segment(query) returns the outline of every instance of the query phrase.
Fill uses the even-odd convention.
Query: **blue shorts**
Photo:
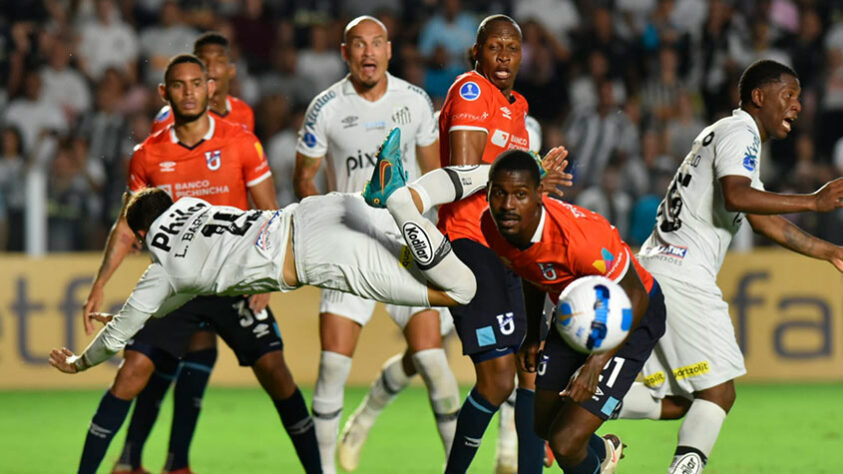
[[[186,352],[193,333],[200,329],[212,329],[217,332],[235,353],[241,366],[251,366],[264,354],[271,351],[283,349],[283,344],[278,326],[269,307],[263,312],[256,314],[249,309],[248,299],[242,296],[231,297],[215,296],[199,296],[162,318],[150,318],[129,342],[125,350],[134,350],[145,354],[154,360],[157,352],[162,351],[176,358],[182,358]]]
[[[520,278],[505,266],[493,251],[480,243],[463,238],[452,242],[453,253],[470,268],[476,279],[477,289],[475,296],[467,305],[450,308],[456,330],[462,342],[463,354],[471,356],[475,363],[513,353],[521,345],[526,333],[526,315]]]
[[[649,307],[639,324],[601,373],[596,394],[590,399],[580,405],[605,421],[620,407],[620,402],[628,391],[659,339],[664,334],[666,314],[663,295],[658,283],[654,281],[654,285],[649,294]],[[582,366],[588,355],[577,351],[567,345],[556,330],[551,328],[538,364],[536,384],[537,389],[560,392],[567,386],[572,375]]]

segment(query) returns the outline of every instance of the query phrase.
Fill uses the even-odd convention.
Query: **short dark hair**
[[[534,157],[529,152],[521,150],[507,150],[499,155],[491,166],[489,172],[489,182],[491,183],[500,172],[528,172],[531,183],[538,187],[540,182],[540,175],[539,166]]]
[[[166,83],[167,79],[172,68],[179,64],[189,63],[193,63],[198,65],[201,69],[204,74],[207,74],[207,69],[205,65],[199,58],[192,54],[183,53],[172,57],[166,67],[164,75],[164,82]]]
[[[130,196],[126,209],[125,216],[128,224],[131,230],[136,234],[140,231],[148,231],[152,223],[171,206],[173,205],[173,200],[167,192],[159,188],[146,188]]]
[[[218,32],[214,31],[210,31],[202,34],[194,41],[194,46],[193,51],[195,55],[200,49],[208,45],[218,45],[224,48],[227,54],[230,47],[230,41],[225,36]]]
[[[477,30],[475,43],[479,45],[483,45],[487,39],[494,25],[501,22],[511,23],[518,33],[519,36],[522,36],[521,28],[514,19],[506,15],[499,14],[489,16],[482,20]]]
[[[740,102],[741,107],[746,106],[752,103],[752,93],[754,89],[762,87],[769,83],[781,81],[781,75],[790,75],[798,79],[796,72],[791,68],[781,63],[767,59],[756,60],[742,74],[739,82]]]

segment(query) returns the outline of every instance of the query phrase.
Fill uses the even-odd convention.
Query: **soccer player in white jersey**
[[[789,195],[765,191],[760,176],[761,145],[771,138],[782,139],[788,135],[801,109],[799,98],[801,88],[795,72],[785,65],[769,60],[760,60],[749,66],[740,79],[740,106],[731,116],[718,121],[703,130],[695,139],[690,151],[679,168],[660,206],[654,230],[640,250],[640,261],[663,285],[667,310],[667,330],[643,369],[644,383],[636,383],[625,397],[619,418],[684,419],[679,431],[677,447],[668,473],[695,474],[702,471],[736,395],[733,379],[746,373],[743,357],[736,341],[727,306],[715,281],[731,240],[745,216],[754,231],[797,253],[828,261],[843,273],[843,248],[807,234],[779,214],[810,211],[827,212],[840,208],[843,195],[843,178],[828,183],[813,194]]]
[[[361,16],[349,22],[345,29],[341,53],[349,68],[349,75],[316,96],[308,108],[298,142],[294,182],[295,193],[301,198],[318,194],[313,179],[324,160],[327,165],[330,191],[351,192],[361,190],[371,174],[376,158],[370,151],[376,149],[386,131],[394,127],[401,128],[403,162],[410,179],[439,166],[438,132],[430,99],[423,90],[387,73],[391,50],[386,27],[378,20],[369,16]],[[334,474],[338,430],[343,404],[344,386],[351,368],[351,360],[362,328],[371,318],[376,302],[327,288],[322,293],[320,307],[320,334],[322,351],[312,407],[324,473]],[[387,305],[387,311],[404,333],[411,358],[402,362],[415,365],[425,382],[446,455],[452,442],[460,402],[457,382],[448,365],[440,334],[452,324],[449,313],[428,308]],[[376,409],[381,408],[410,381],[399,355],[387,361],[373,389],[376,395],[367,402]],[[354,418],[363,428],[361,436],[349,438],[340,457],[341,466],[348,471],[356,469],[365,435],[374,420],[365,412]],[[373,214],[375,224],[387,231],[399,232],[388,213]]]

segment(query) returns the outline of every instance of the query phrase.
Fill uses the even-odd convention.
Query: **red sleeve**
[[[488,88],[483,88],[481,82],[469,75],[453,85],[450,97],[451,103],[447,111],[448,128],[447,132],[458,130],[475,130],[489,132],[491,116],[489,111],[492,98]]]
[[[249,187],[258,184],[271,176],[271,171],[262,146],[258,139],[251,133],[245,132],[239,136],[243,175],[244,180]]]
[[[614,281],[620,281],[625,274],[630,264],[630,255],[626,245],[622,241],[617,230],[606,221],[598,220],[580,221],[582,233],[569,235],[568,260],[571,269],[577,277],[589,275],[599,275],[604,276]]]
[[[150,182],[145,165],[146,159],[146,152],[142,145],[136,147],[129,162],[128,186],[129,192],[134,193],[150,186]]]
[[[254,117],[254,113],[251,107],[247,107],[246,110],[245,124],[249,132],[254,133],[255,129]]]
[[[171,123],[173,123],[173,115],[169,105],[163,106],[156,115],[151,125],[150,136],[161,130],[165,128]]]

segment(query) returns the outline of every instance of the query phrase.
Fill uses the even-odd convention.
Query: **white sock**
[[[662,399],[653,397],[649,388],[644,384],[640,382],[634,382],[629,390],[624,397],[617,418],[624,419],[648,419],[657,420],[661,418]]]
[[[679,430],[677,452],[668,470],[669,474],[694,474],[702,472],[715,443],[727,414],[718,404],[709,401],[697,398],[692,403]]]
[[[458,412],[460,407],[460,401],[458,385],[454,375],[448,363],[444,348],[435,348],[416,352],[412,357],[417,370],[422,377],[428,390],[430,402],[436,419],[437,427],[444,446],[446,458],[450,452],[455,433]]]
[[[405,374],[402,361],[404,354],[397,354],[385,362],[379,375],[371,387],[354,419],[368,431],[374,424],[377,418],[384,408],[408,385],[410,378]]]
[[[433,207],[439,205],[452,202],[466,197],[484,188],[487,184],[490,165],[484,164],[473,166],[451,166],[431,171],[409,184],[419,195],[423,204],[422,213],[425,213]]]
[[[408,247],[419,268],[430,283],[446,292],[453,300],[460,304],[467,304],[473,297],[476,290],[476,281],[471,270],[454,255],[448,242],[434,224],[422,216],[413,201],[409,188],[403,187],[393,192],[387,200],[387,208],[395,220]]]
[[[340,418],[343,406],[344,388],[351,366],[351,358],[338,353],[322,350],[320,359],[319,372],[314,394],[312,409],[323,472],[325,474],[332,474],[336,473],[335,457]]]
[[[507,400],[500,406],[499,413],[499,434],[497,446],[498,458],[505,457],[510,458],[517,462],[517,433],[515,423],[515,411],[516,389],[514,389]]]

